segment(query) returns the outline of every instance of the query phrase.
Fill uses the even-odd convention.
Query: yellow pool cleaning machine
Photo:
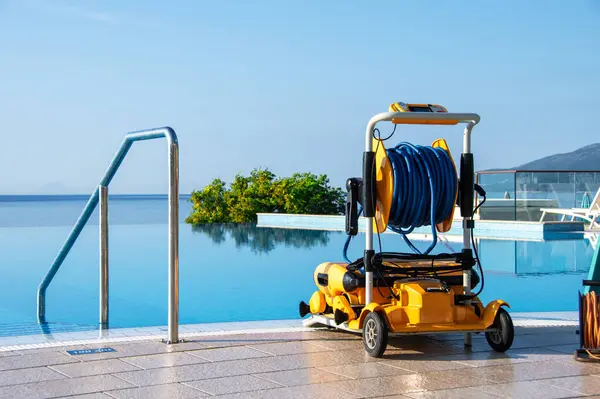
[[[389,337],[410,334],[464,333],[465,345],[471,345],[471,334],[483,332],[491,348],[502,353],[511,347],[515,335],[512,320],[506,309],[510,305],[502,300],[495,300],[484,306],[478,297],[484,286],[484,276],[473,237],[475,190],[485,203],[485,191],[474,182],[474,167],[471,149],[471,132],[480,119],[479,115],[470,113],[450,113],[443,106],[430,104],[407,104],[399,102],[390,105],[389,111],[373,116],[367,126],[362,178],[349,178],[345,186],[348,192],[345,213],[347,240],[343,250],[344,262],[327,262],[319,264],[314,273],[314,281],[318,289],[307,303],[301,301],[299,310],[305,326],[325,326],[362,334],[364,348],[370,356],[379,357],[385,352]],[[463,150],[458,171],[445,139],[438,139],[429,147],[403,142],[387,147],[383,144],[393,137],[398,125],[455,125],[464,123]],[[452,226],[456,205],[460,210],[462,220],[463,248],[458,254],[434,251],[438,239],[437,234],[449,231]],[[388,229],[400,235],[414,253],[383,252],[380,234]],[[366,223],[364,227],[366,240],[364,256],[355,260],[348,259],[347,251],[352,238],[358,234],[361,213]],[[414,229],[431,225],[432,243],[427,249],[419,249],[407,237]],[[393,132],[383,138],[376,124],[386,121],[393,124]],[[375,252],[374,238],[378,244]],[[478,292],[471,292],[478,286]]]

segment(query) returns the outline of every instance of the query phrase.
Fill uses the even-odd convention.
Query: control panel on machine
[[[407,104],[402,102],[398,102],[390,105],[390,111],[401,112],[448,112],[446,108],[440,105],[432,104]]]
[[[443,106],[436,104],[408,104],[401,102],[397,102],[389,105],[389,112],[423,113],[448,113],[448,110]],[[425,124],[448,125],[456,125],[459,121],[451,120],[439,120],[435,121],[424,119],[413,119],[407,120],[393,119],[391,123],[398,124]]]

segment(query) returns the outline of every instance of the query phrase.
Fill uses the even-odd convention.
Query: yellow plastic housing
[[[376,192],[374,226],[375,232],[383,233],[387,228],[393,195],[394,181],[392,166],[387,155],[386,149],[382,140],[377,139],[373,139],[373,146],[375,154],[375,180]]]
[[[440,105],[434,104],[406,104],[397,102],[389,105],[389,112],[415,112],[410,110],[416,108],[429,107],[434,113],[441,112],[448,112],[446,108]],[[446,120],[434,121],[423,119],[415,119],[411,120],[399,119],[392,119],[392,123],[397,124],[411,124],[434,125],[455,125],[460,122],[457,120]]]

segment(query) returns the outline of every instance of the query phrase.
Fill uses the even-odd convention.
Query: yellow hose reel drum
[[[373,148],[375,152],[375,179],[376,193],[374,225],[374,230],[382,234],[387,228],[393,195],[394,187],[394,176],[392,166],[388,158],[386,150],[383,141],[375,138],[373,140]],[[449,216],[436,226],[437,231],[441,233],[449,231],[452,225],[455,207],[453,207]],[[390,106],[390,112],[414,112],[410,107],[416,108],[420,105],[408,105],[400,103],[395,103]],[[432,143],[432,147],[437,148],[441,148],[449,154],[456,172],[456,167],[449,148],[446,141],[441,138],[436,140]],[[427,106],[436,112],[448,112],[444,107],[432,105],[422,105]],[[414,120],[409,122],[403,121],[401,123],[421,124],[419,120]],[[444,124],[448,124],[452,125],[458,123],[454,121],[444,121]],[[454,194],[455,204],[458,197],[458,190]],[[393,119],[392,123],[397,123]]]

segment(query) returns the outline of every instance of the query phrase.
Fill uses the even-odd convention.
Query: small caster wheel
[[[386,349],[388,341],[388,329],[383,316],[375,312],[370,312],[365,318],[363,326],[363,334],[362,332],[364,348],[371,357],[381,357]]]
[[[504,352],[511,348],[514,337],[514,328],[512,320],[508,312],[504,308],[500,308],[497,312],[493,326],[497,331],[493,332],[486,332],[485,336],[488,343],[492,349],[498,352]]]

